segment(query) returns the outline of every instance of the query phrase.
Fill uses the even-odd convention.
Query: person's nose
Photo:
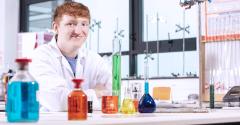
[[[83,27],[81,25],[77,25],[74,30],[76,34],[79,34],[83,32]]]
[[[89,27],[88,26],[87,24],[80,24],[82,23],[78,24],[75,28],[75,33],[80,34],[80,33],[84,33],[84,35],[86,31],[87,32]]]

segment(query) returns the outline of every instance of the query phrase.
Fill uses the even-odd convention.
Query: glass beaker
[[[111,114],[119,113],[118,112],[118,96],[102,96],[102,113]]]

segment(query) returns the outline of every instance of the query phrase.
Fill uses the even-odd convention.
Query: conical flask
[[[134,114],[136,112],[134,103],[132,98],[132,94],[130,89],[129,82],[128,83],[128,84],[125,88],[124,97],[121,109],[121,112],[124,114]]]

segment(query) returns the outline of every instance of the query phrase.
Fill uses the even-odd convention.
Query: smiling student
[[[112,84],[111,77],[111,71],[103,59],[96,53],[88,50],[83,47],[83,43],[86,41],[88,34],[89,30],[90,18],[90,13],[88,7],[80,3],[74,2],[66,2],[61,5],[57,7],[53,16],[52,28],[55,32],[55,36],[50,43],[42,45],[35,50],[32,57],[32,62],[29,68],[30,72],[39,84],[39,98],[40,104],[43,110],[52,111],[67,111],[67,97],[74,87],[73,83],[70,81],[74,78],[84,78],[84,83],[82,84],[82,88],[88,96],[93,96],[93,107],[96,108],[98,103],[96,98],[101,96],[107,93],[111,93]]]

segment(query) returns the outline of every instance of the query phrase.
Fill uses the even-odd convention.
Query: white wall
[[[0,3],[0,19],[1,17],[0,24],[0,49],[3,53],[3,60],[4,61],[0,62],[0,73],[7,70],[9,68],[14,68],[15,66],[14,61],[16,57],[17,53],[17,35],[19,27],[19,1],[17,0],[1,0]]]
[[[3,55],[3,50],[4,52],[3,48],[4,50],[3,44],[4,46],[4,28],[1,27],[4,27],[5,23],[4,17],[5,15],[5,0],[1,0],[0,3],[0,19],[1,17],[0,24],[0,28],[1,26],[0,31],[0,74],[2,69],[3,69],[3,62],[4,60]]]

